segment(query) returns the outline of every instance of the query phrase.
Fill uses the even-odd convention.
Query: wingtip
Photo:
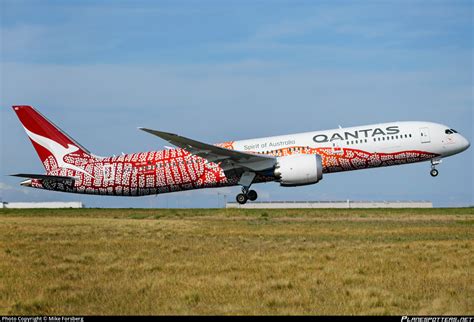
[[[18,177],[23,178],[28,177],[28,174],[21,173],[18,173],[14,174],[10,174],[7,176]]]
[[[139,127],[137,128],[148,133],[159,136],[159,137],[166,136],[178,136],[178,135],[173,133],[161,131],[151,129],[142,127]]]

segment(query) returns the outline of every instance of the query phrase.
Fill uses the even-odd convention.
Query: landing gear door
[[[430,135],[429,128],[427,127],[422,127],[424,128],[420,128],[420,131],[421,143],[430,143],[431,139],[430,140]]]

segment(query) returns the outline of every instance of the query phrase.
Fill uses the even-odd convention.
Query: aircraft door
[[[344,151],[343,150],[340,146],[339,143],[333,142],[332,145],[332,153],[335,154],[343,154]]]
[[[104,164],[103,167],[103,171],[104,183],[107,182],[114,181],[114,169],[112,164]]]
[[[422,127],[424,128],[420,128],[420,131],[421,143],[430,143],[431,139],[430,140],[430,135],[429,128],[427,127]]]

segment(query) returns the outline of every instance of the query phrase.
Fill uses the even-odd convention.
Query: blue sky
[[[275,135],[399,120],[423,120],[443,123],[457,129],[472,141],[473,107],[472,53],[473,37],[473,5],[471,1],[374,1],[370,2],[332,1],[3,1],[1,5],[1,59],[0,107],[1,127],[0,195],[3,200],[79,200],[91,207],[214,207],[223,204],[223,193],[231,200],[240,188],[214,189],[138,198],[98,197],[56,193],[19,187],[17,178],[7,177],[9,173],[25,172],[42,173],[43,168],[10,107],[14,104],[28,104],[36,107],[83,145],[100,156],[158,149],[166,143],[136,129],[139,125],[173,132],[209,142]],[[437,206],[473,205],[473,148],[461,154],[447,159],[439,166],[440,174],[436,179],[429,177],[429,163],[327,175],[320,184],[299,188],[281,188],[275,183],[255,186],[262,200],[433,200]]]

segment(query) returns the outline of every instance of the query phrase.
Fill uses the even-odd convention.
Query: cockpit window
[[[449,130],[453,131],[451,132],[458,133],[456,130],[452,129]]]
[[[445,132],[447,134],[453,134],[453,131],[449,129],[446,129]]]

